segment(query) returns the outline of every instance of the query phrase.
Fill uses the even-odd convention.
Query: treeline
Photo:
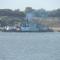
[[[60,9],[53,10],[51,11],[47,11],[44,9],[37,9],[39,10],[34,9],[31,7],[26,7],[24,11],[20,11],[19,9],[14,10],[8,9],[0,9],[0,26],[14,25],[20,23],[28,21],[26,19],[25,21],[26,14],[29,13],[33,14],[35,18],[36,16],[37,18],[40,17],[44,18],[44,17],[48,18],[46,17],[60,17]]]
[[[53,10],[51,11],[46,11],[45,9],[41,9],[35,10],[37,9],[32,9],[32,7],[28,7],[24,10],[26,11],[21,11],[18,9],[14,10],[8,9],[0,9],[0,16],[6,16],[17,17],[21,17],[19,18],[27,16],[26,15],[26,13],[32,12],[31,13],[35,15],[33,16],[40,17],[60,17],[60,9]]]
[[[24,12],[20,11],[19,10],[19,9],[12,11],[14,10],[8,9],[0,9],[0,16],[6,16],[17,17],[25,17],[25,16]]]
[[[57,10],[48,11],[47,13],[48,17],[60,17],[60,9],[55,9]]]
[[[25,17],[25,13],[24,12],[19,10],[19,9],[14,10],[8,9],[0,9],[0,25],[1,27],[9,25],[12,26],[16,24],[21,23],[23,22]]]
[[[24,10],[27,12],[31,12],[35,15],[33,16],[40,17],[60,17],[60,9],[53,10],[49,11],[47,11],[44,9],[39,9],[37,10],[32,8],[32,7],[28,7]]]

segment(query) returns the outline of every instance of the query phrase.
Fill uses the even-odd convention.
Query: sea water
[[[0,60],[60,60],[60,33],[51,32],[49,33],[30,33],[24,32],[26,33],[20,33],[6,32],[0,32]]]

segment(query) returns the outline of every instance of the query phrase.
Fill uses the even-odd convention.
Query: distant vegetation
[[[60,9],[53,10],[51,11],[47,11],[44,9],[40,9],[36,10],[31,8],[33,7],[27,7],[25,10],[25,12],[30,12],[35,13],[33,14],[37,17],[44,17],[42,18],[47,17],[60,17]]]
[[[44,9],[42,9],[36,10],[31,7],[28,7],[24,10],[26,11],[21,11],[18,9],[14,10],[8,9],[0,9],[0,26],[14,25],[17,23],[22,23],[26,21],[25,18],[27,13],[32,13],[34,16],[35,17],[39,18],[37,17],[42,18],[55,17],[59,18],[60,16],[60,9],[53,10],[51,11],[47,11]]]
[[[14,10],[8,9],[0,9],[0,22],[1,26],[12,25],[16,24],[18,22],[22,22],[23,21],[25,17],[25,13],[21,11],[17,10],[19,9],[12,11]]]
[[[26,11],[21,11],[18,9],[14,10],[8,9],[0,9],[0,16],[4,16],[13,17],[19,17],[20,18],[25,17],[26,13],[31,12],[37,17],[60,17],[60,9],[58,9],[50,11],[46,11],[45,9],[41,9],[37,10],[30,8],[32,7],[28,7],[24,10]]]
[[[25,16],[24,12],[20,11],[19,10],[19,9],[12,11],[14,10],[8,9],[0,9],[0,16],[5,16],[16,17],[20,17],[18,18],[23,17]]]

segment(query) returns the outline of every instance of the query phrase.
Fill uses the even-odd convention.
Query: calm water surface
[[[60,60],[60,33],[12,33],[4,32],[0,32],[0,60]]]

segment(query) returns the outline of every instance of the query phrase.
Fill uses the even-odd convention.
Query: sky
[[[47,10],[51,10],[55,9],[60,8],[60,0],[0,0],[0,9],[14,9],[12,10],[17,9],[23,10],[27,7],[32,7],[34,9],[41,9],[42,8]]]

